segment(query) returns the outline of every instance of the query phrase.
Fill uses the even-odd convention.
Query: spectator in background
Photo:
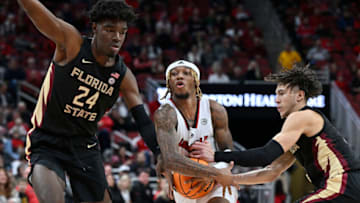
[[[20,168],[18,169],[23,168],[25,169],[17,175],[19,175],[17,182],[18,182],[17,185],[16,189],[19,193],[19,195],[22,201],[22,203],[25,203],[24,199],[25,200],[27,200],[27,203],[39,203],[39,200],[38,200],[34,190],[33,189],[27,180],[27,177],[30,172],[31,168],[26,164],[22,164]]]
[[[13,106],[14,104],[14,98],[12,97],[11,96],[7,91],[8,87],[6,83],[4,81],[0,81],[0,106],[4,108],[8,107],[9,106]]]
[[[213,73],[209,75],[208,82],[211,83],[226,83],[230,82],[230,78],[229,77],[226,73],[224,73],[220,63],[221,62],[217,61],[213,63],[212,68]]]
[[[18,65],[18,58],[16,57],[11,57],[8,63],[8,66],[5,72],[5,76],[4,77],[5,81],[8,81],[9,89],[10,93],[16,101],[17,95],[17,87],[19,83],[18,82],[26,79],[26,74],[22,67]]]
[[[131,184],[131,180],[129,175],[128,174],[124,174],[123,176],[122,174],[117,182],[117,187],[119,188],[122,200],[125,203],[132,203],[132,201],[130,191],[132,186]],[[115,203],[114,200],[113,203]]]
[[[247,72],[245,74],[245,80],[260,80],[261,78],[261,73],[259,65],[255,60],[251,60],[249,64],[248,63]]]
[[[149,35],[145,36],[145,44],[143,46],[147,53],[147,58],[150,60],[156,60],[156,58],[162,54],[162,49],[154,43],[153,36]]]
[[[19,113],[22,120],[23,121],[25,122],[27,126],[30,126],[31,113],[27,110],[27,106],[25,102],[23,101],[19,101],[17,107],[17,109]]]
[[[153,203],[153,199],[152,190],[150,186],[149,185],[149,172],[146,170],[142,170],[138,176],[138,181],[135,181],[131,189],[131,197],[132,203]]]
[[[191,46],[191,50],[187,53],[187,59],[192,62],[196,64],[200,64],[201,62],[201,58],[202,52],[197,45],[195,45],[195,44]]]
[[[319,40],[317,40],[314,46],[311,48],[310,49],[307,54],[307,58],[310,62],[311,64],[315,64],[316,62],[323,61],[327,60],[329,58],[329,54],[327,50],[321,46],[321,41]]]
[[[6,203],[10,200],[14,201],[16,203],[20,203],[20,200],[18,192],[13,188],[14,183],[13,182],[13,181],[9,175],[9,173],[4,169],[6,168],[0,168],[0,202],[2,203]]]
[[[117,167],[124,164],[129,165],[133,162],[132,161],[131,157],[127,154],[127,150],[125,146],[120,144],[119,149],[115,149],[112,157],[111,158],[112,165],[115,167]]]
[[[286,70],[292,69],[293,65],[293,64],[301,62],[302,60],[299,53],[295,50],[292,48],[291,44],[287,43],[284,50],[280,52],[280,54],[278,58],[279,65],[280,65],[282,69],[288,69]]]
[[[4,141],[1,138],[0,140],[0,155],[2,159],[2,161],[0,165],[0,168],[11,169],[11,162],[16,159],[14,158],[19,158],[18,155],[16,153],[12,153],[16,155],[17,155],[16,157],[12,157],[9,151],[7,150],[6,150]],[[10,143],[10,147],[11,145],[11,141],[7,143]],[[1,186],[1,182],[0,184]],[[1,191],[0,193],[1,195]]]
[[[115,185],[115,180],[112,174],[113,173],[108,173],[110,174],[106,174],[106,178],[109,190],[112,198],[112,202],[114,203],[118,203],[121,202],[121,198],[120,191],[118,189],[116,183]]]
[[[360,69],[358,69],[356,73],[356,75],[352,81],[351,84],[351,93],[355,96],[360,95]]]
[[[140,174],[143,170],[145,168],[150,168],[150,160],[147,159],[145,151],[141,151],[136,154],[136,157],[132,164],[130,165],[131,171],[137,173],[135,174]],[[152,171],[151,174],[154,175],[156,174]],[[150,171],[147,172],[150,173]]]
[[[134,70],[135,75],[138,75],[144,73],[150,74],[151,73],[152,61],[148,58],[148,54],[147,49],[143,47],[141,50],[140,55],[134,59],[133,65],[135,69]]]
[[[216,59],[216,57],[212,49],[211,44],[206,42],[204,45],[204,50],[201,55],[201,66],[205,68],[206,69],[210,68],[210,67]]]
[[[167,178],[162,178],[158,179],[158,191],[155,193],[154,198],[154,203],[170,203],[171,201],[169,197],[169,185],[166,179]]]

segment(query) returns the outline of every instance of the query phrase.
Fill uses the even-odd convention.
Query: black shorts
[[[54,171],[59,177],[65,181],[65,173],[69,178],[73,194],[75,200],[81,202],[87,202],[102,201],[104,198],[104,191],[108,188],[98,140],[95,136],[85,137],[86,136],[69,137],[52,135],[36,131],[35,131],[29,136],[30,152],[29,156],[32,169],[35,164],[41,164]],[[31,172],[29,175],[31,181]]]
[[[334,181],[328,182],[325,186],[306,196],[295,202],[297,203],[305,203],[309,202],[314,203],[360,203],[360,171],[353,172],[345,173],[342,177]],[[333,192],[339,189],[340,193]]]

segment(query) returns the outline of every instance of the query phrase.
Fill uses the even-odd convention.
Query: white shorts
[[[176,203],[206,203],[211,199],[217,197],[223,197],[222,191],[223,193],[223,187],[219,184],[217,184],[210,193],[198,199],[190,199],[183,196],[175,191],[174,192],[174,199]],[[225,199],[229,201],[229,203],[236,203],[238,198],[238,192],[236,188],[232,186],[231,189],[232,195],[229,194],[228,190],[226,190],[225,197]]]
[[[198,199],[190,199],[183,196],[175,191],[173,192],[174,194],[174,199],[176,203],[206,203],[211,199],[217,197],[223,197],[223,188],[220,184],[216,184],[211,192],[204,196]],[[231,189],[232,194],[230,195],[229,191],[227,190],[226,190],[224,198],[230,202],[228,203],[236,203],[238,198],[238,192],[237,188],[232,186]],[[210,164],[216,168],[223,168],[228,166],[228,164],[224,162],[219,162]]]

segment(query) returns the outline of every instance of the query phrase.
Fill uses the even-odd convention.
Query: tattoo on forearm
[[[163,105],[155,112],[154,119],[157,135],[158,142],[160,147],[163,158],[166,163],[167,169],[175,171],[181,173],[185,175],[197,177],[212,177],[218,175],[218,170],[212,167],[199,164],[180,154],[178,144],[176,138],[176,133],[175,128],[177,124],[177,118],[175,110],[169,105]]]

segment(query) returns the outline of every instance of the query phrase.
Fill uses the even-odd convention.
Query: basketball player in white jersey
[[[237,201],[237,191],[235,187],[231,187],[231,191],[226,191],[223,195],[224,186],[232,185],[232,176],[230,170],[233,166],[224,166],[223,163],[209,163],[209,166],[202,165],[195,162],[188,158],[189,150],[192,144],[197,141],[210,143],[214,149],[223,150],[231,150],[233,146],[231,134],[228,127],[228,121],[226,109],[215,101],[203,98],[199,87],[200,83],[200,71],[196,65],[184,60],[180,60],[174,62],[167,67],[166,74],[166,84],[168,89],[164,98],[170,93],[170,98],[166,100],[156,112],[154,118],[159,146],[160,146],[163,166],[166,170],[174,171],[188,176],[199,177],[211,177],[218,182],[213,190],[208,194],[198,199],[189,199],[174,191],[173,195],[176,202],[187,203],[233,203]]]

